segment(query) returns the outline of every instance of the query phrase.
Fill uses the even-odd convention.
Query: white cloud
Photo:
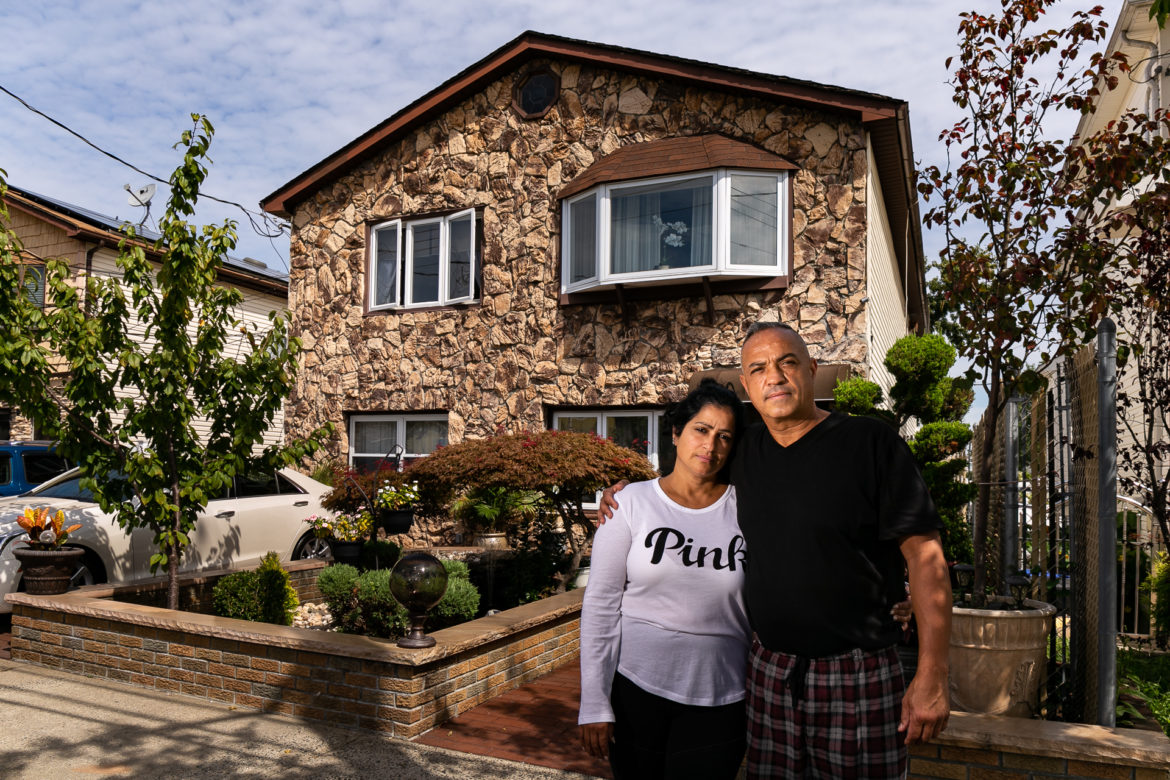
[[[178,161],[171,148],[195,111],[207,114],[217,129],[208,192],[255,208],[261,197],[526,29],[678,56],[874,92],[909,101],[918,158],[937,160],[937,132],[953,118],[942,61],[952,52],[961,4],[928,0],[798,0],[650,3],[627,0],[525,0],[418,2],[284,0],[210,0],[194,5],[162,1],[107,0],[101,3],[51,1],[5,5],[6,68],[0,83],[108,150],[164,178]],[[5,96],[0,96],[0,164],[13,184],[112,215],[137,219],[140,211],[127,205],[123,183],[144,184],[143,177],[109,160]],[[230,217],[241,221],[239,254],[255,256],[273,266],[286,267],[287,238],[271,242],[253,234],[238,212],[209,204],[196,215],[202,222]],[[1122,0],[1107,1],[1105,19],[1115,19]],[[996,5],[986,0],[971,0],[984,11]]]

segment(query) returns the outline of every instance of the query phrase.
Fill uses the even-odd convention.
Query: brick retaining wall
[[[1170,777],[1170,742],[1161,732],[990,716],[952,711],[949,726],[935,743],[913,748],[910,755],[909,778],[915,780],[1047,780],[1054,778],[1077,778],[1100,780],[1165,780]]]
[[[53,597],[12,594],[6,597],[13,605],[12,658],[17,660],[156,689],[411,738],[484,701],[560,667],[577,657],[581,590],[574,591],[436,632],[437,646],[420,650],[401,649],[390,640],[246,622],[110,600],[113,589],[96,586]]]

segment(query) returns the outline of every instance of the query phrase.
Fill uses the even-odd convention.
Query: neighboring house
[[[1075,133],[1078,138],[1086,138],[1102,130],[1111,122],[1131,111],[1150,114],[1156,109],[1170,107],[1170,24],[1163,30],[1148,15],[1153,0],[1129,0],[1122,7],[1106,51],[1107,57],[1119,52],[1125,54],[1132,71],[1128,74],[1120,74],[1119,86],[1113,90],[1102,92],[1096,111],[1082,118]],[[1119,377],[1118,392],[1136,396],[1136,377],[1123,370]],[[1126,426],[1118,423],[1119,447],[1132,446],[1133,440]],[[1170,441],[1170,436],[1163,425],[1154,433],[1157,440]],[[1140,502],[1148,504],[1148,497],[1133,495]],[[1130,492],[1120,485],[1119,493]],[[1119,477],[1133,476],[1122,471]]]
[[[79,287],[84,289],[84,280],[90,276],[114,277],[121,275],[116,263],[121,224],[119,220],[9,185],[3,199],[8,211],[8,226],[20,240],[24,249],[24,280],[27,293],[41,306],[52,306],[52,299],[46,300],[43,260],[54,257],[66,260]],[[242,321],[264,333],[269,327],[269,312],[285,310],[287,303],[287,277],[266,268],[259,262],[229,258],[219,271],[218,283],[238,288],[244,295],[236,314]],[[0,408],[0,439],[26,439],[39,438],[30,421],[16,410]],[[278,413],[264,443],[279,443],[283,436],[283,415]],[[158,258],[152,245],[160,236],[149,230],[139,229],[148,258]],[[249,348],[248,342],[237,334],[226,347],[244,354]],[[196,420],[195,428],[202,431],[207,423]]]
[[[527,32],[461,72],[269,195],[262,207],[292,220],[290,290],[293,332],[304,341],[303,365],[285,417],[290,435],[303,435],[329,420],[338,425],[337,454],[360,468],[375,465],[397,444],[412,458],[466,437],[544,427],[595,432],[646,452],[654,463],[671,459],[670,433],[660,421],[665,405],[681,398],[698,374],[735,381],[743,332],[756,319],[781,320],[798,328],[821,365],[817,396],[828,401],[837,378],[854,372],[890,386],[881,360],[894,339],[929,327],[907,103],[889,97],[627,49]]]

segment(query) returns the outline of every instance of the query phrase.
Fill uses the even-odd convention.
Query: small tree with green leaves
[[[970,532],[963,511],[974,496],[976,486],[965,479],[969,461],[960,456],[972,438],[971,428],[961,420],[971,404],[972,394],[969,381],[948,377],[956,358],[956,351],[943,337],[933,334],[920,336],[912,334],[895,341],[883,361],[896,379],[890,391],[892,410],[877,408],[882,399],[882,389],[875,383],[855,377],[839,384],[834,391],[838,409],[848,414],[876,416],[899,429],[913,417],[922,423],[908,443],[943,522],[942,538],[945,557],[950,562],[970,563],[973,555]]]
[[[577,569],[596,528],[585,513],[583,503],[598,491],[621,480],[647,480],[657,475],[644,456],[591,434],[555,431],[537,433],[502,434],[485,439],[469,440],[437,450],[411,467],[408,474],[418,482],[426,500],[433,505],[447,507],[458,495],[493,488],[540,491],[556,509],[564,525],[566,542],[572,553],[567,566],[560,574],[558,592],[563,590],[572,573]]]
[[[237,239],[233,222],[196,229],[184,220],[191,216],[208,171],[204,163],[214,130],[206,118],[192,114],[193,128],[183,133],[179,145],[184,158],[170,179],[170,197],[159,225],[162,238],[150,248],[158,264],[147,258],[147,247],[127,226],[117,262],[122,278],[87,277],[79,290],[64,259],[45,258],[47,301],[43,311],[22,294],[20,266],[28,257],[10,229],[0,229],[0,400],[16,406],[49,436],[59,441],[59,452],[82,466],[84,481],[103,510],[112,513],[127,532],[139,526],[154,531],[158,552],[151,557],[151,567],[167,566],[169,608],[178,608],[178,567],[199,513],[211,498],[223,495],[233,478],[247,467],[293,384],[299,341],[288,336],[286,313],[270,315],[270,330],[263,335],[238,320],[232,308],[243,299],[239,290],[216,285],[217,272]],[[324,429],[307,439],[265,449],[262,460],[269,467],[289,465],[316,450]],[[228,340],[239,333],[251,349],[241,357]],[[193,423],[201,418],[211,422],[205,436],[199,437]]]

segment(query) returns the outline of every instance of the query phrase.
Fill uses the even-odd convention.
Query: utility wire
[[[78,139],[103,155],[150,179],[168,186],[171,182],[146,171],[102,148],[87,138],[58,120],[38,109],[0,84],[0,90],[18,102],[28,110],[40,116]],[[237,208],[245,214],[254,231],[262,237],[270,239],[285,235],[289,224],[274,218],[267,213],[253,212],[238,202],[222,199],[206,193],[200,193],[201,197]]]

